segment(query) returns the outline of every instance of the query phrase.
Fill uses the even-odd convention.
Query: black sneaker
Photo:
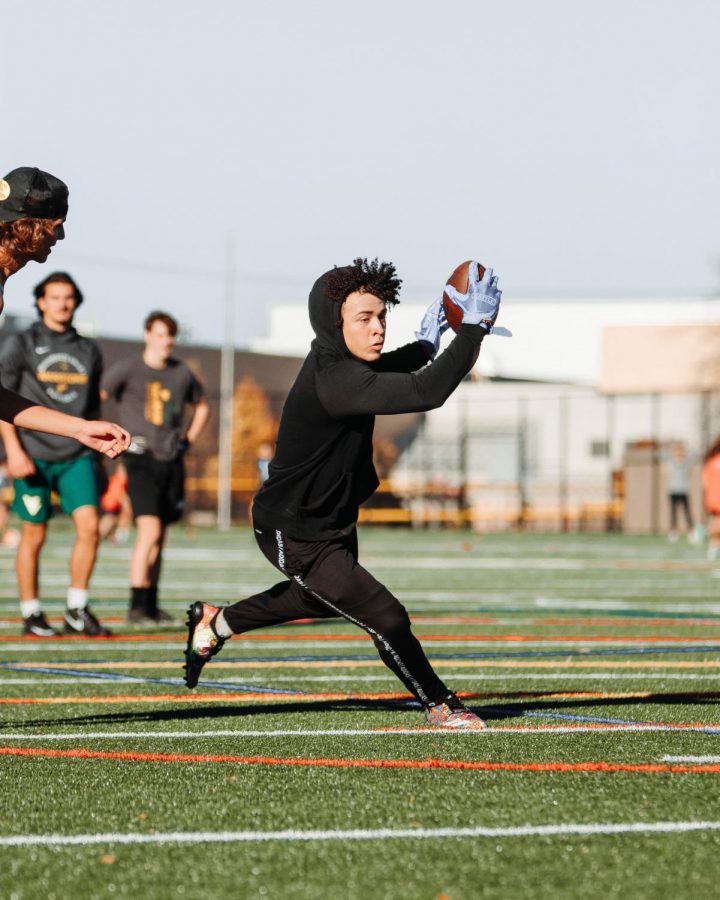
[[[132,608],[128,611],[127,620],[129,624],[138,625],[142,624],[144,625],[153,624],[154,621],[147,611],[139,608]]]
[[[66,609],[64,617],[64,631],[68,634],[84,634],[90,636],[108,636],[112,634],[110,630],[101,624],[89,609],[87,607],[80,609]]]
[[[41,611],[23,619],[23,634],[39,637],[54,637],[59,634],[48,622],[45,616]]]

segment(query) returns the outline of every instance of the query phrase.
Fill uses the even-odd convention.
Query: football
[[[482,279],[485,272],[485,267],[478,263],[474,263],[468,260],[458,265],[447,280],[446,284],[451,284],[459,293],[467,293],[469,280],[468,271],[471,264],[477,265],[478,271],[478,280]],[[452,301],[445,291],[443,293],[443,304],[448,323],[453,330],[457,331],[462,321],[463,314],[461,309]]]

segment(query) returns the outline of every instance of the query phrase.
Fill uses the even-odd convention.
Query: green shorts
[[[45,523],[53,517],[52,502],[52,491],[57,492],[63,511],[69,515],[82,506],[99,506],[98,488],[93,458],[86,454],[69,460],[52,462],[34,458],[36,473],[28,478],[16,479],[14,483],[14,497],[11,509],[24,521],[39,524]]]

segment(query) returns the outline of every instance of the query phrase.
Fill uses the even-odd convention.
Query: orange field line
[[[647,774],[666,773],[720,773],[720,764],[654,764],[610,763],[602,761],[594,761],[573,763],[553,762],[525,763],[447,760],[429,758],[420,760],[396,759],[287,758],[257,756],[245,756],[198,754],[173,754],[108,751],[93,751],[83,748],[63,750],[55,749],[0,747],[0,755],[34,757],[110,760],[138,762],[232,763],[246,765],[265,765],[311,767],[401,769],[435,769],[523,772],[641,773]]]
[[[253,692],[231,693],[169,693],[161,694],[69,696],[61,697],[26,697],[0,698],[0,705],[44,705],[122,703],[179,702],[225,701],[234,703],[258,700],[305,702],[345,700],[375,700],[412,699],[406,692],[368,692],[356,693],[324,692],[295,694],[291,693],[283,694],[259,690]],[[602,691],[521,691],[461,692],[457,696],[473,700],[562,699],[635,699],[640,700],[660,696],[657,691],[606,692]],[[667,696],[700,699],[719,699],[720,695],[718,691],[673,692]]]
[[[535,643],[578,642],[587,643],[600,642],[651,643],[689,643],[698,642],[707,643],[720,641],[720,635],[711,634],[700,636],[676,635],[597,635],[555,634],[551,635],[510,633],[506,634],[459,634],[417,634],[418,639],[427,642],[449,642],[453,641],[518,643],[531,642]],[[314,633],[292,634],[265,633],[261,634],[243,634],[236,636],[245,641],[264,643],[283,642],[295,643],[312,642],[344,642],[353,643],[370,641],[369,636],[359,631],[351,634]],[[186,634],[174,632],[162,634],[120,634],[91,638],[108,642],[146,642],[174,640],[181,642],[186,641]],[[59,635],[49,638],[26,636],[0,635],[0,642],[16,642],[20,640],[42,642],[77,640],[89,640],[85,635]]]
[[[46,705],[69,704],[138,703],[167,702],[205,702],[223,701],[235,703],[254,700],[301,701],[363,699],[367,700],[398,699],[411,699],[407,692],[353,693],[281,694],[258,691],[237,693],[211,693],[203,694],[193,693],[144,695],[78,696],[35,698],[0,698],[0,705]]]
[[[479,669],[610,669],[715,669],[720,668],[720,660],[657,660],[521,659],[482,660],[472,659],[432,659],[434,668]],[[225,660],[221,657],[212,661],[213,672],[222,669],[306,669],[383,667],[381,659],[345,660]],[[97,660],[92,662],[72,662],[60,661],[51,663],[53,668],[101,671],[110,669],[131,670],[180,669],[180,663],[176,661]],[[22,664],[25,669],[46,668],[50,663],[29,661]]]

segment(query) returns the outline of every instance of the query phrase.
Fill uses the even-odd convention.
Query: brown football
[[[459,292],[463,294],[467,292],[469,279],[468,271],[469,267],[474,262],[468,260],[458,265],[448,279],[446,283],[451,285]],[[447,320],[451,328],[456,332],[462,322],[463,311],[450,299],[446,292],[443,292],[443,303]],[[475,263],[478,268],[478,280],[483,278],[485,271],[485,267],[479,263]]]

